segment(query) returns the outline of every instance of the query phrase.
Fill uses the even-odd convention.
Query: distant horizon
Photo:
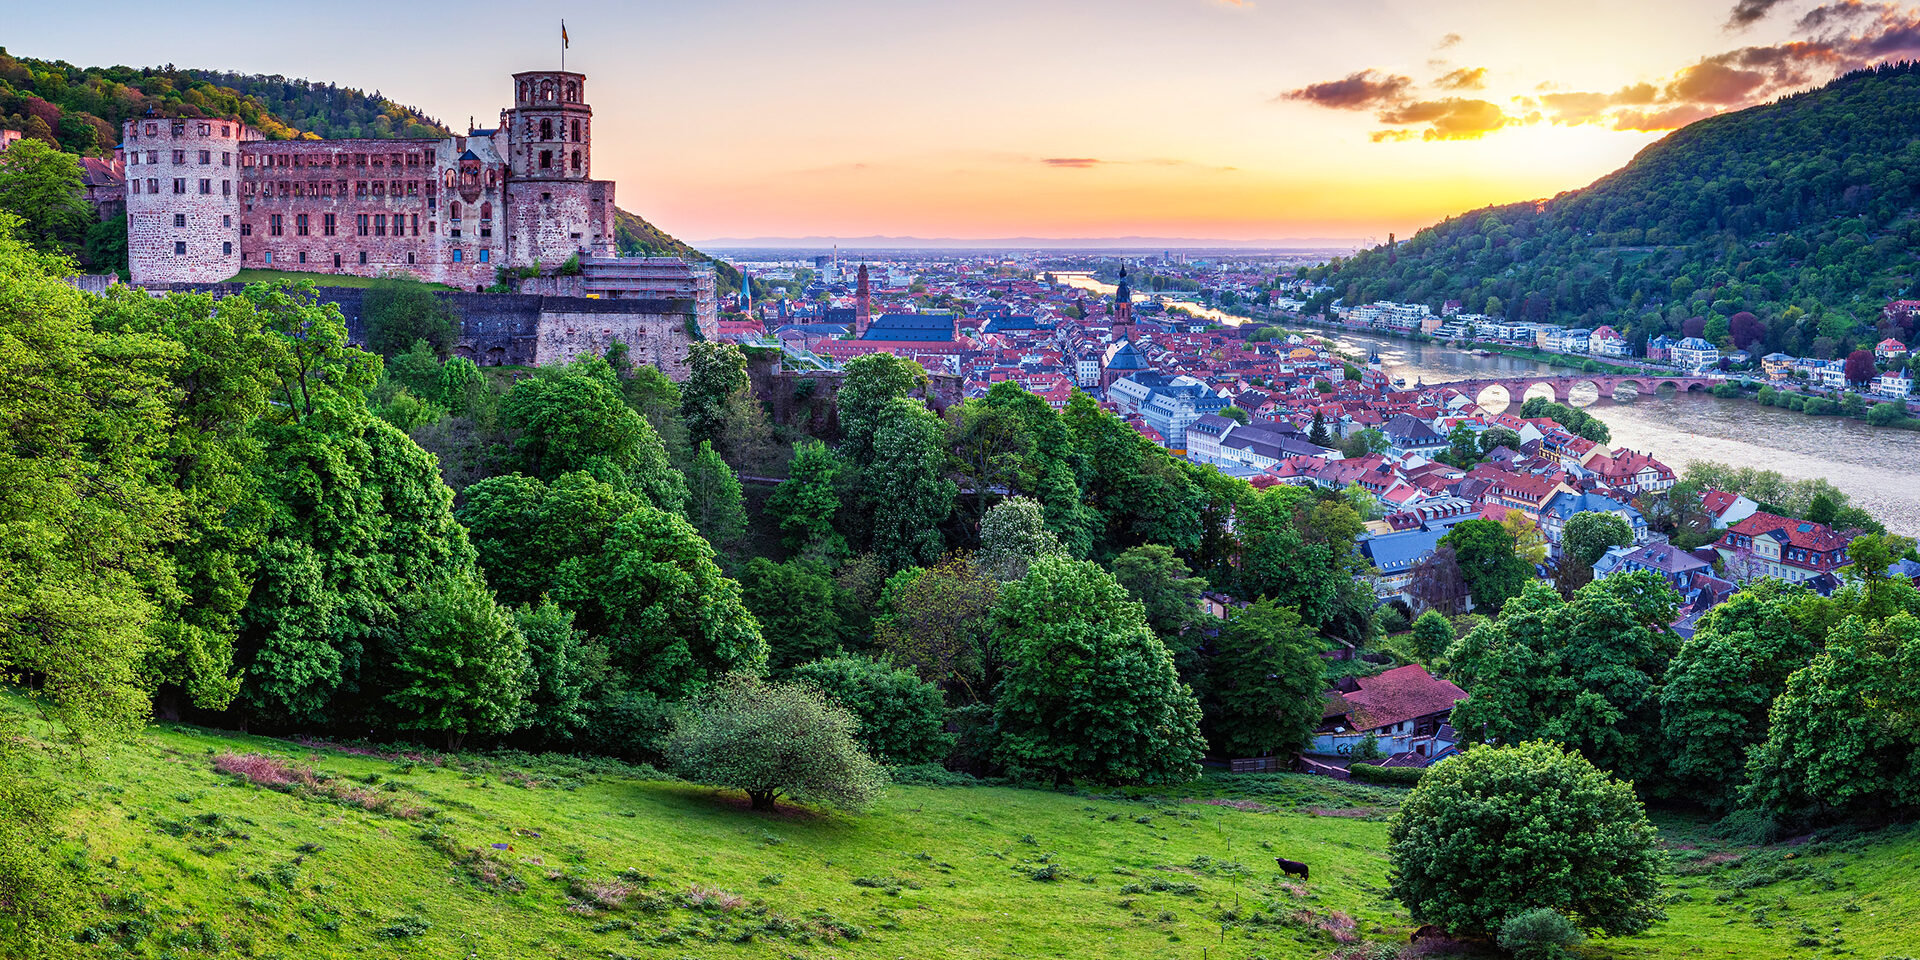
[[[1025,249],[1058,251],[1091,250],[1158,251],[1231,250],[1311,253],[1363,249],[1367,238],[1339,238],[1317,237],[1240,239],[1220,238],[1127,236],[1059,237],[937,237],[872,235],[864,236],[719,237],[685,241],[702,250],[769,250],[834,246],[849,250],[898,249],[927,250],[970,250]]]

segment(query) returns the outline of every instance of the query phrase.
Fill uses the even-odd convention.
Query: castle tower
[[[584,74],[558,71],[535,71],[514,74],[515,90],[514,107],[507,112],[510,149],[508,159],[510,176],[520,179],[587,180],[590,174],[591,109],[584,99]]]
[[[514,74],[514,107],[503,112],[503,135],[507,165],[508,263],[513,266],[556,266],[574,256],[614,254],[614,183],[591,179],[591,109],[584,97],[585,74],[565,71],[532,71]]]
[[[231,279],[241,268],[240,236],[241,192],[238,188],[241,143],[259,136],[236,120],[212,118],[178,119],[141,118],[124,122],[122,143],[127,159],[128,258],[132,283],[139,285],[181,282],[213,283]]]
[[[1110,326],[1112,339],[1116,342],[1130,338],[1132,331],[1132,293],[1124,262],[1120,271]]]
[[[863,337],[868,328],[871,318],[871,292],[868,268],[863,262],[858,269],[856,286],[855,307],[855,337]]]

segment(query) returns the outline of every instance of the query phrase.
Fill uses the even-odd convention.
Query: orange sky
[[[873,234],[929,237],[1126,236],[1257,239],[1402,237],[1437,218],[1481,205],[1540,197],[1588,183],[1686,119],[1766,100],[1875,59],[1920,56],[1920,15],[1905,4],[1852,0],[1632,0],[1595,4],[1534,0],[974,0],[961,4],[914,0],[711,0],[674,6],[599,0],[557,0],[531,17],[525,4],[475,0],[452,22],[444,8],[340,0],[319,16],[307,8],[187,0],[162,19],[130,0],[103,0],[84,24],[43,5],[10,20],[6,46],[16,54],[85,63],[171,63],[325,79],[381,91],[463,128],[470,115],[486,126],[508,97],[506,73],[554,64],[561,16],[570,28],[569,67],[588,72],[595,117],[595,175],[617,179],[620,202],[682,238]]]

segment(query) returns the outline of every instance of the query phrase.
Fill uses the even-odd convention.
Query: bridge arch
[[[1640,379],[1628,377],[1614,378],[1610,389],[1606,392],[1607,396],[1617,402],[1626,402],[1647,392],[1647,387]],[[1621,391],[1625,388],[1631,388],[1631,395],[1624,400]]]
[[[1501,405],[1503,410],[1517,407],[1512,390],[1504,383],[1495,381],[1479,384],[1473,395],[1475,405],[1490,408],[1495,406],[1496,398]]]
[[[1608,392],[1599,380],[1603,378],[1586,377],[1563,378],[1562,382],[1567,404],[1583,407],[1608,398]],[[1586,396],[1585,388],[1591,388],[1593,392],[1591,397]]]

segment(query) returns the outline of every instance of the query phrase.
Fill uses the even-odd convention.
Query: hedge
[[[1352,779],[1375,784],[1411,787],[1418,783],[1426,768],[1391,768],[1365,763],[1354,763],[1349,766],[1348,771]]]

